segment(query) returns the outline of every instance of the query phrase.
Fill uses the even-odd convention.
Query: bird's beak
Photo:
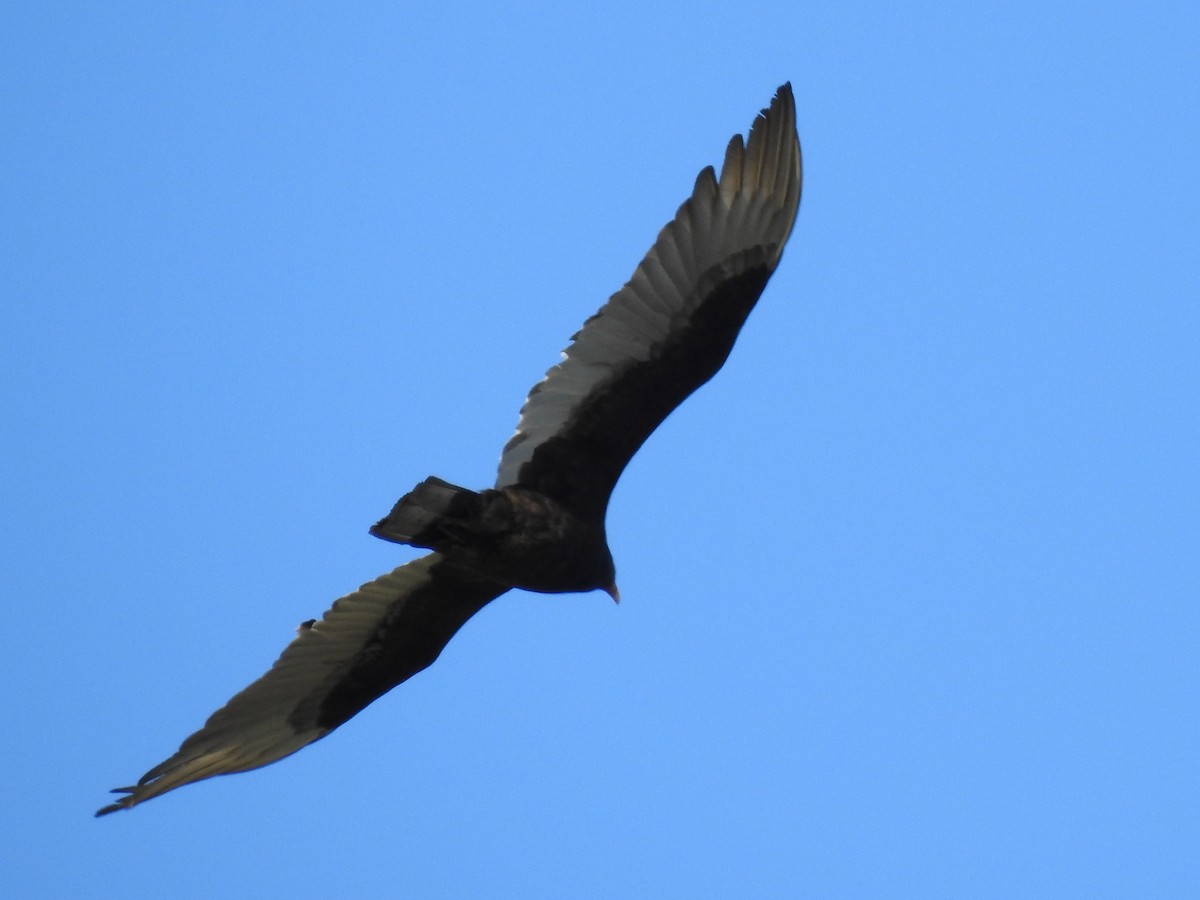
[[[620,596],[619,591],[615,582],[613,582],[603,588],[604,591],[612,598],[615,603],[620,604]]]

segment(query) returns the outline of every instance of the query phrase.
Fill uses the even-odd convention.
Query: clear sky
[[[747,3],[335,4],[6,4],[0,16],[0,503],[4,614],[0,893],[15,897],[1012,897],[1200,897],[1200,262],[1200,7],[1195,3]],[[807,169],[804,200],[788,252],[723,371],[655,434],[619,483],[608,521],[623,597],[510,595],[479,614],[432,667],[317,744],[270,768],[187,787],[129,812],[94,821],[108,789],[133,781],[274,660],[299,623],[412,554],[365,531],[424,475],[487,486],[524,396],[586,317],[625,280],[694,181],[787,79],[794,84]]]

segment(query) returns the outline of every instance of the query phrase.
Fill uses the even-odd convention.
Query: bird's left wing
[[[202,729],[186,739],[177,753],[148,772],[136,786],[114,790],[127,795],[98,811],[98,816],[127,808],[182,785],[218,775],[249,770],[277,761],[326,735],[384,693],[431,664],[462,625],[486,604],[508,589],[484,579],[434,553],[399,567],[336,601],[321,620],[307,621],[271,669],[211,716]]]

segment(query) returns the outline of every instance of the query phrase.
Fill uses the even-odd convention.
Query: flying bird
[[[603,590],[619,601],[614,563],[606,541],[605,516],[610,494],[631,457],[671,411],[722,367],[740,330],[778,264],[796,218],[801,194],[801,158],[791,86],[785,83],[753,123],[747,140],[736,134],[728,144],[719,179],[711,166],[701,170],[691,193],[624,286],[576,333],[561,359],[528,394],[514,434],[502,451],[495,487],[475,492],[431,476],[419,484],[370,530],[376,537],[433,551],[377,578],[336,601],[320,620],[308,620],[271,669],[224,705],[168,759],[147,772],[135,786],[114,790],[123,796],[96,815],[126,809],[185,784],[270,764],[327,735],[385,693],[431,664],[464,623],[491,601],[513,588],[549,593]]]

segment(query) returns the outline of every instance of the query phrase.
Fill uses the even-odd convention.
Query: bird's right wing
[[[249,770],[274,762],[321,738],[383,694],[431,664],[462,625],[486,604],[508,589],[484,579],[434,553],[399,567],[336,601],[322,619],[306,622],[272,668],[211,716],[202,729],[186,739],[177,753],[148,772],[136,786],[114,790],[127,795],[98,811],[98,816],[127,808],[182,785],[218,775]]]
[[[722,366],[742,326],[779,261],[795,221],[801,194],[802,164],[791,85],[785,84],[755,121],[745,142],[739,134],[729,142],[719,180],[710,166],[700,173],[692,192],[625,285],[577,333],[558,364],[532,390],[523,406],[516,432],[502,452],[496,486],[520,485],[533,488],[596,520],[602,520],[611,491],[630,458],[667,415]]]

